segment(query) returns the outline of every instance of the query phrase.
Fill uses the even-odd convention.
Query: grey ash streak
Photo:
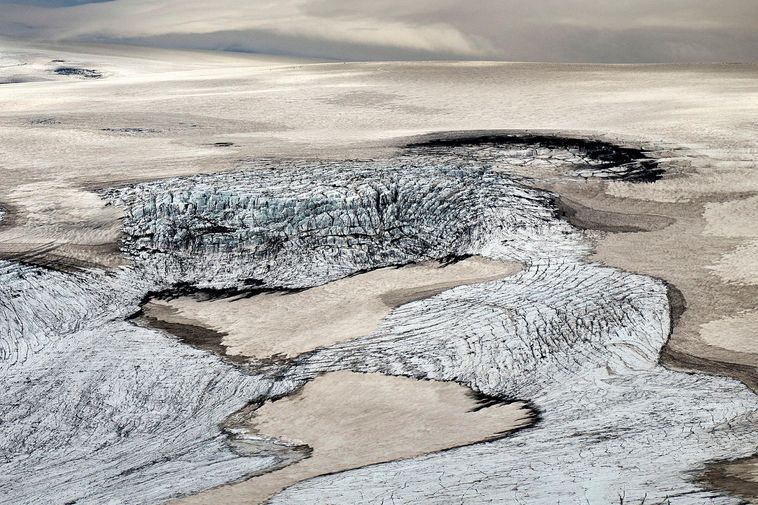
[[[523,166],[561,170],[565,176],[649,181],[661,175],[658,167],[643,160],[609,158],[580,143],[528,138],[509,141],[490,139],[415,146],[398,158],[368,162],[257,162],[238,172],[159,181],[112,189],[103,195],[126,212],[123,247],[135,266],[112,272],[65,273],[8,262],[0,262],[0,356],[6,383],[0,437],[0,503],[50,503],[51,496],[63,503],[156,503],[271,470],[297,458],[219,428],[229,416],[251,402],[286,395],[323,371],[347,369],[459,382],[494,398],[530,400],[542,413],[535,427],[501,440],[312,479],[296,485],[271,499],[273,503],[382,503],[490,503],[502,500],[529,503],[612,503],[622,494],[628,499],[669,500],[674,504],[738,503],[737,498],[703,488],[694,478],[710,460],[747,456],[758,440],[753,428],[758,409],[754,394],[734,380],[672,372],[658,365],[659,354],[668,337],[670,325],[666,286],[656,280],[587,262],[590,246],[581,232],[559,218],[554,195],[531,187]],[[456,288],[397,308],[371,336],[314,351],[272,368],[235,368],[215,355],[188,347],[162,333],[126,322],[148,293],[173,289],[303,288],[321,284],[362,270],[465,254],[523,262],[525,270],[509,279]]]

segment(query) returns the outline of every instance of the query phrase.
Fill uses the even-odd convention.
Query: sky
[[[95,0],[0,0],[0,35],[58,41],[99,41],[176,48],[242,51],[344,60],[405,60],[434,59],[625,63],[696,62],[758,62],[758,0]]]

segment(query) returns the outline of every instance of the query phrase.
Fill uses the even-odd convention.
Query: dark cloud
[[[530,61],[603,62],[634,63],[639,62],[758,61],[758,3],[754,0],[641,0],[630,1],[566,0],[479,0],[475,2],[459,0],[255,0],[113,0],[104,4],[83,0],[35,0],[23,2],[34,7],[9,6],[7,0],[0,0],[0,32],[57,39],[114,41],[168,47],[246,51],[341,59],[493,59]]]
[[[176,48],[254,53],[270,55],[299,56],[309,58],[350,61],[425,60],[478,59],[473,56],[461,56],[459,52],[439,50],[432,51],[403,47],[384,46],[358,42],[346,43],[342,41],[328,39],[315,41],[307,36],[283,34],[264,30],[246,30],[244,31],[223,31],[207,33],[177,33],[145,37],[123,38],[114,39],[109,37],[103,38],[98,37],[88,38],[89,42],[108,42],[164,48]]]

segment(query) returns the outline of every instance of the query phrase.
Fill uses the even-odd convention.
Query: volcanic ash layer
[[[705,488],[695,479],[708,461],[748,456],[758,443],[756,398],[744,385],[726,378],[670,372],[657,364],[670,330],[666,286],[657,280],[586,262],[589,247],[582,233],[557,218],[554,195],[530,187],[524,171],[549,171],[550,176],[648,180],[656,167],[595,154],[580,143],[547,143],[540,138],[509,142],[460,140],[448,145],[417,145],[393,159],[370,162],[305,162],[256,163],[239,172],[158,181],[110,190],[103,196],[125,210],[123,247],[134,266],[108,272],[67,273],[11,262],[0,262],[0,356],[5,389],[0,408],[0,503],[153,504],[280,468],[303,457],[298,448],[221,428],[229,416],[252,403],[287,395],[325,371],[348,370],[457,382],[480,393],[505,400],[526,399],[542,414],[537,425],[506,438],[302,481],[272,498],[272,503],[485,503],[508,501],[527,503],[611,503],[647,499],[682,504],[737,504],[739,499]],[[513,277],[453,289],[397,307],[372,334],[305,353],[280,364],[233,366],[216,355],[184,345],[166,334],[127,322],[149,293],[193,289],[244,290],[312,287],[365,270],[470,254],[523,263],[524,269]]]

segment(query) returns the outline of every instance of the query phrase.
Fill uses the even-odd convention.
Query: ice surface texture
[[[165,180],[112,189],[103,196],[125,210],[123,251],[133,259],[133,266],[113,272],[64,273],[10,262],[0,263],[0,356],[5,389],[0,409],[0,503],[156,503],[273,469],[284,463],[276,451],[247,451],[221,427],[227,417],[250,402],[286,394],[323,371],[346,369],[454,381],[496,398],[530,400],[541,415],[538,424],[504,439],[317,478],[297,484],[272,499],[273,503],[617,503],[619,498],[687,504],[740,502],[735,498],[703,488],[695,479],[707,461],[749,455],[758,442],[754,428],[758,405],[754,395],[736,380],[666,371],[657,362],[671,328],[665,285],[660,281],[587,262],[589,246],[582,233],[557,217],[553,194],[532,188],[528,178],[490,169],[548,165],[570,176],[648,181],[656,165],[608,157],[585,147],[530,139],[513,142],[485,141],[416,146],[394,159],[366,162],[256,162],[237,172]],[[370,336],[307,353],[271,369],[233,366],[214,355],[187,346],[166,335],[127,322],[148,292],[177,289],[303,288],[369,269],[468,254],[522,262],[524,271],[504,280],[457,288],[397,308]]]

